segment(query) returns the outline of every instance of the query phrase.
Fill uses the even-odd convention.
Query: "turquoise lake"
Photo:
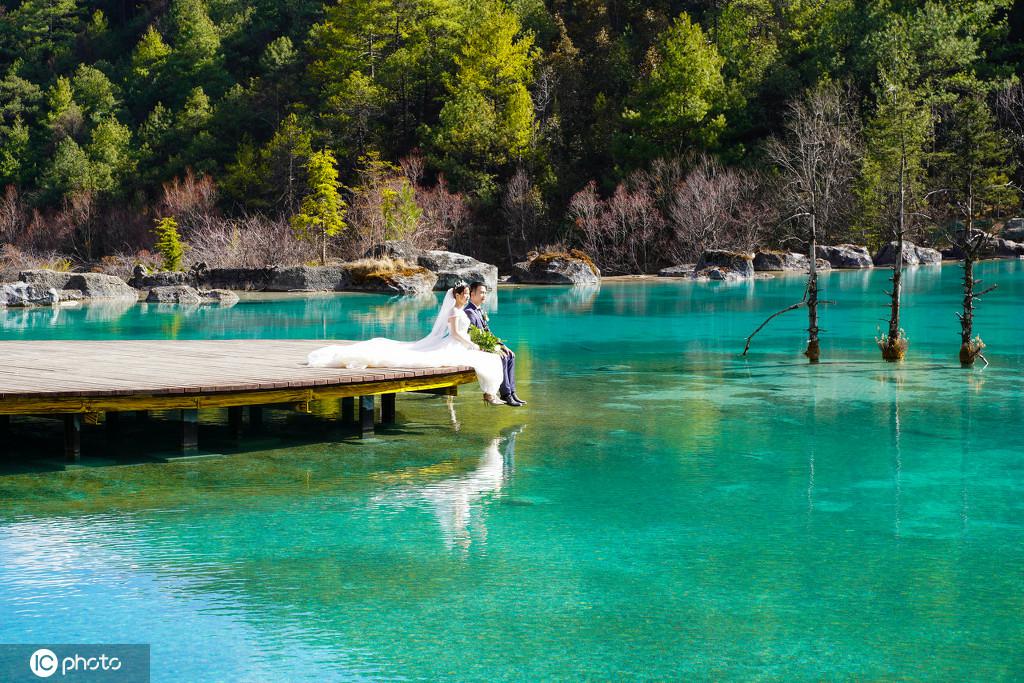
[[[461,388],[453,417],[440,397],[398,397],[399,425],[363,442],[331,425],[332,405],[321,416],[274,413],[269,434],[220,449],[223,413],[202,414],[201,444],[211,457],[156,460],[174,441],[162,421],[111,453],[98,427],[84,435],[82,464],[64,469],[58,459],[26,462],[17,452],[0,469],[0,643],[151,643],[153,681],[418,680],[1020,680],[1024,667],[1024,261],[981,263],[977,276],[1000,287],[981,302],[976,321],[990,365],[962,371],[958,363],[959,266],[911,268],[906,280],[905,327],[911,345],[906,363],[884,364],[873,339],[886,314],[887,270],[825,275],[821,364],[811,367],[802,356],[807,314],[797,310],[776,319],[755,338],[749,357],[740,357],[745,337],[769,314],[801,298],[803,278],[787,277],[737,284],[645,280],[605,283],[600,289],[502,288],[490,323],[519,356],[521,409],[483,405],[475,384]],[[148,306],[0,311],[2,339],[415,338],[427,332],[441,297],[395,301],[378,295],[255,296],[229,309]],[[21,449],[60,455],[60,434],[54,423],[15,421]]]

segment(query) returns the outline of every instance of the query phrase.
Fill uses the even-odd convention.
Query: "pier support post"
[[[109,411],[104,415],[104,428],[107,441],[113,443],[119,441],[121,437],[120,413]]]
[[[355,422],[355,397],[345,397],[341,399],[341,420],[343,424],[351,424]]]
[[[0,415],[0,455],[5,455],[10,450],[9,445],[11,440],[10,427],[10,415]]]
[[[243,429],[243,406],[234,406],[228,408],[228,421],[229,431],[231,439],[237,442],[241,440]]]
[[[381,423],[384,425],[392,425],[396,423],[396,398],[397,394],[393,393],[381,394]]]
[[[250,434],[260,434],[263,430],[263,407],[258,405],[248,406],[248,413],[249,417],[248,428]]]
[[[359,432],[362,439],[374,435],[374,419],[375,408],[373,395],[359,396]]]
[[[181,449],[183,453],[190,453],[195,452],[198,448],[198,409],[181,409]]]
[[[82,418],[80,414],[66,414],[64,417],[64,452],[66,461],[74,462],[79,461],[81,456],[81,432]]]

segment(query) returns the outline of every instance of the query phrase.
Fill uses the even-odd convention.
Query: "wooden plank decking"
[[[469,366],[419,369],[375,368],[359,370],[305,367],[307,353],[330,342],[315,340],[75,341],[0,341],[0,416],[62,414],[69,416],[69,429],[78,429],[75,414],[180,409],[185,424],[195,419],[193,411],[203,408],[229,408],[237,411],[242,407],[284,403],[302,406],[316,400],[361,397],[361,412],[365,412],[366,398],[372,411],[374,395],[385,395],[388,412],[393,413],[393,395],[400,392],[451,389],[477,379]]]

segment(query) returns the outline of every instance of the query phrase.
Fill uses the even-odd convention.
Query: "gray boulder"
[[[792,271],[803,272],[808,270],[808,259],[806,255],[796,252],[768,251],[759,251],[754,255],[753,262],[754,270],[758,272],[769,272]]]
[[[692,276],[695,270],[695,264],[681,264],[664,268],[658,271],[658,277],[688,277]]]
[[[145,266],[138,264],[134,268],[132,277],[128,280],[128,284],[135,289],[150,289],[156,287],[161,287],[179,285],[188,285],[192,283],[192,279],[191,274],[181,271],[163,271],[150,273]]]
[[[591,262],[580,255],[559,252],[538,255],[530,261],[518,263],[513,266],[512,281],[523,284],[551,284],[594,285],[600,283],[600,271]]]
[[[24,271],[19,274],[19,280],[34,285],[49,289],[64,290],[79,290],[83,298],[90,299],[119,299],[136,301],[139,293],[118,277],[101,273],[73,273],[39,269]]]
[[[992,246],[995,258],[1012,258],[1024,256],[1024,243],[1020,243],[1006,239],[998,238],[992,239]]]
[[[233,305],[239,301],[237,294],[228,290],[219,289],[213,290],[198,290],[188,285],[170,285],[151,288],[146,298],[146,303],[194,305],[216,303],[227,306]]]
[[[50,306],[60,302],[60,295],[57,289],[20,282],[0,284],[0,307]]]
[[[1003,239],[1018,242],[1024,242],[1024,218],[1017,217],[1007,221],[1000,234]]]
[[[941,263],[942,255],[938,250],[917,246],[910,242],[904,241],[903,246],[903,265],[929,265]],[[895,261],[897,246],[897,242],[893,241],[882,246],[874,258],[875,266],[891,266]]]
[[[999,237],[993,236],[976,229],[971,235],[986,235],[987,237],[978,255],[981,259],[1002,258],[1017,258],[1024,255],[1024,243],[1019,243]],[[958,260],[963,258],[963,252],[955,245],[941,251],[942,258]]]
[[[199,294],[203,298],[204,302],[214,303],[218,303],[222,306],[227,307],[233,306],[239,302],[239,297],[235,292],[224,289],[214,289],[210,290],[199,290]]]
[[[259,268],[214,268],[198,272],[195,286],[213,289],[225,289],[245,291],[262,291],[268,288],[275,279],[279,269],[275,266]]]
[[[691,279],[702,282],[713,281],[736,282],[748,280],[753,276],[744,275],[732,269],[719,266],[709,266],[709,267],[698,270],[691,274]]]
[[[720,250],[708,250],[701,254],[695,268],[698,273],[707,270],[711,279],[721,279],[711,273],[709,269],[716,268],[722,271],[730,271],[737,274],[741,278],[748,278],[753,277],[755,272],[752,255],[750,254]]]
[[[346,267],[342,266],[299,266],[277,269],[264,289],[268,291],[341,291],[346,290],[351,280],[349,271]]]
[[[382,272],[367,268],[355,267],[350,270],[349,275],[350,279],[345,287],[346,291],[380,292],[384,293],[416,296],[433,292],[439,276],[425,268],[417,266],[408,266],[391,272]]]
[[[866,247],[849,244],[842,244],[831,246],[816,246],[816,256],[827,260],[835,268],[845,268],[850,269],[871,268],[874,264]]]
[[[196,305],[202,303],[202,297],[196,289],[187,285],[169,285],[167,286],[158,286],[150,289],[146,298],[147,303],[177,304]]]
[[[943,256],[939,250],[932,248],[917,246],[915,249],[918,260],[921,265],[941,265]]]
[[[498,276],[498,266],[487,264],[468,256],[449,251],[429,250],[419,254],[416,258],[415,263],[435,273],[438,277],[435,288],[442,291],[446,290],[461,281],[468,283],[476,281],[482,282],[492,291],[497,288]]]
[[[400,259],[411,265],[419,265],[437,274],[438,278],[434,288],[440,291],[444,291],[461,281],[468,283],[479,281],[484,283],[492,291],[498,286],[498,267],[455,252],[439,250],[422,250],[400,241],[388,241],[367,250],[366,258],[387,258]]]

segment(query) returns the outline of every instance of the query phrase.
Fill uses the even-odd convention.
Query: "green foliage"
[[[695,145],[701,148],[713,148],[726,122],[721,110],[726,92],[721,70],[724,63],[715,46],[708,41],[700,26],[684,13],[676,19],[647,57],[650,74],[638,86],[633,108],[628,108],[622,113],[628,129],[635,129],[640,135],[628,137],[628,146],[642,144],[641,157],[647,161],[664,155],[666,149],[678,149],[681,144]]]
[[[943,122],[938,132],[940,154],[936,155],[938,175],[947,190],[941,195],[951,216],[959,216],[968,229],[975,228],[975,222],[997,205],[1014,206],[1018,203],[1015,191],[1009,187],[1007,173],[1008,145],[1004,137],[996,130],[994,117],[982,93],[968,93],[946,108]]]
[[[455,74],[446,79],[447,98],[439,116],[439,121],[431,136],[433,159],[458,185],[476,191],[484,197],[493,197],[496,190],[496,170],[522,158],[530,145],[535,129],[533,105],[528,88],[537,56],[530,36],[520,36],[520,24],[515,15],[496,3],[486,5],[476,23],[470,30],[455,61]]]
[[[496,352],[498,347],[502,345],[502,340],[489,331],[474,326],[470,326],[469,331],[470,340],[479,346],[481,351]]]
[[[181,270],[184,251],[184,246],[181,241],[176,220],[172,217],[165,217],[157,220],[154,232],[157,238],[155,248],[163,260],[162,266],[164,270],[173,271]]]
[[[297,238],[314,242],[319,241],[321,246],[320,253],[321,263],[326,264],[327,244],[328,238],[338,234],[346,227],[344,220],[346,205],[341,196],[335,157],[328,149],[312,153],[307,164],[309,193],[303,198],[299,212],[291,217],[291,224]]]
[[[927,189],[949,187],[962,196],[964,178],[957,158],[964,136],[981,139],[961,122],[981,115],[963,103],[976,95],[991,105],[991,93],[1024,71],[1018,8],[1011,0],[712,0],[673,2],[529,0],[289,0],[175,0],[126,6],[68,0],[12,0],[0,14],[0,184],[14,183],[17,193],[44,214],[87,192],[99,211],[137,210],[160,201],[163,184],[191,169],[215,179],[222,211],[292,216],[312,190],[307,175],[313,149],[327,147],[337,155],[340,182],[365,189],[361,160],[379,151],[378,162],[391,164],[422,151],[426,164],[414,183],[428,188],[442,175],[484,236],[472,243],[497,250],[508,232],[501,198],[519,167],[534,180],[532,204],[548,207],[535,239],[556,241],[568,231],[568,199],[592,180],[603,197],[657,159],[711,152],[724,162],[765,169],[765,140],[782,132],[787,104],[823,82],[851,83],[869,142],[857,184],[860,214],[851,219],[873,242],[883,240],[892,217],[896,149],[906,143],[913,206]],[[377,232],[386,212],[388,236],[406,234],[437,209],[424,200],[425,217],[396,172],[360,197],[371,204]],[[1024,178],[1024,162],[1019,148],[986,164],[986,187],[1005,177]],[[974,204],[979,217],[1010,202],[1004,190]],[[950,194],[945,209],[959,211],[963,201]],[[1004,112],[989,128],[1012,125]]]
[[[917,84],[918,67],[907,47],[906,34],[894,33],[887,63],[882,67],[876,90],[876,109],[865,129],[865,148],[858,188],[861,205],[860,220],[867,243],[874,249],[896,237],[902,224],[905,239],[914,239],[916,219],[924,210],[929,181],[927,174],[933,124],[931,108],[922,89]]]
[[[397,191],[387,186],[383,191],[383,204],[382,208],[385,230],[385,240],[401,240],[414,233],[423,213],[422,209],[418,206],[415,200],[415,190],[407,180],[403,178]]]

